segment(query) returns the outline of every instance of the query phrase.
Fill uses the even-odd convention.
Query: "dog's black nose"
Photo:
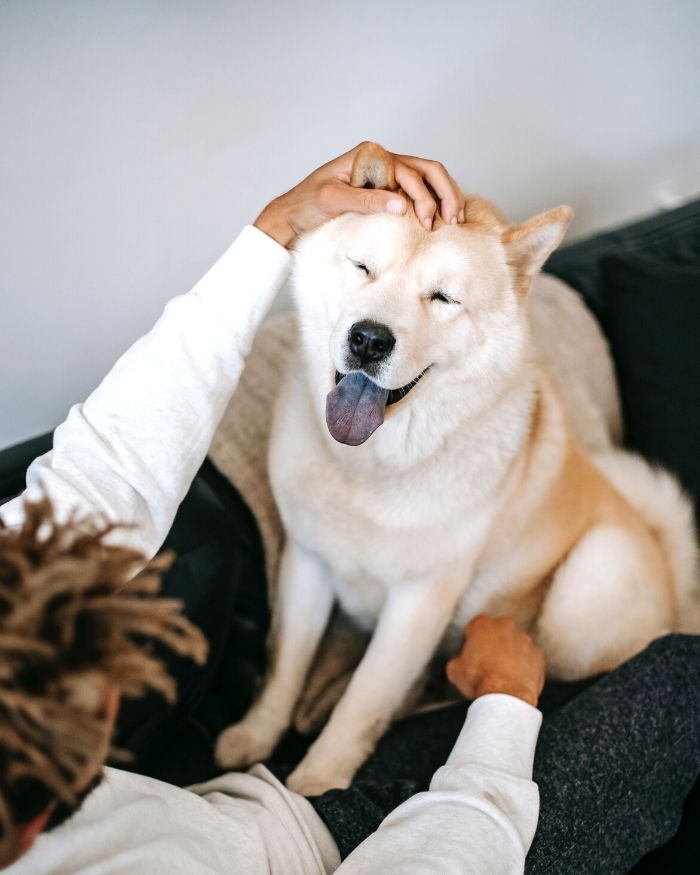
[[[395,337],[387,326],[368,320],[354,323],[348,332],[348,341],[350,350],[353,356],[357,358],[360,364],[380,361],[389,356],[396,342]]]

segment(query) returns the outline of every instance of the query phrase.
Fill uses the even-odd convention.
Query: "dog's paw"
[[[268,758],[273,751],[277,738],[270,738],[253,726],[243,721],[230,727],[222,732],[218,738],[215,749],[215,758],[218,765],[223,768],[234,769],[242,769]]]
[[[286,785],[288,789],[304,796],[318,796],[331,789],[345,789],[351,784],[353,774],[345,775],[316,770],[312,767],[305,767],[303,760],[298,767],[287,778]]]

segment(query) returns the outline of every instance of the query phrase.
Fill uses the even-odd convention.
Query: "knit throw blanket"
[[[260,531],[265,555],[267,580],[271,595],[276,585],[278,568],[284,533],[271,488],[268,471],[268,450],[274,405],[283,380],[283,376],[295,345],[297,336],[296,318],[294,312],[286,312],[270,318],[259,329],[249,354],[238,386],[224,414],[209,451],[211,461],[239,492],[254,515]]]

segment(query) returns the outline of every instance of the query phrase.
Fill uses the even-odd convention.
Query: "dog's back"
[[[541,274],[534,282],[530,300],[530,322],[535,346],[542,362],[558,391],[574,432],[583,446],[590,451],[602,450],[621,443],[622,435],[622,419],[612,360],[608,346],[597,322],[576,292],[560,280],[547,274]]]

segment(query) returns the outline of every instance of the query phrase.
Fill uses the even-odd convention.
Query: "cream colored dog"
[[[612,669],[660,635],[682,628],[697,628],[697,552],[690,506],[671,476],[612,446],[611,433],[616,427],[615,392],[603,339],[574,294],[552,280],[531,285],[543,262],[565,235],[571,211],[562,206],[513,228],[483,199],[469,198],[466,224],[425,231],[414,217],[344,215],[303,239],[296,254],[295,291],[301,334],[298,353],[279,397],[271,443],[271,479],[287,533],[274,614],[269,673],[262,693],[246,717],[220,737],[216,754],[222,765],[240,767],[268,757],[287,727],[336,599],[361,627],[375,630],[367,652],[321,734],[287,783],[306,795],[348,785],[437,649],[453,652],[469,619],[479,612],[512,616],[545,650],[549,676],[572,680]],[[383,156],[376,149],[365,156],[372,180],[382,179]],[[585,364],[577,354],[577,344],[600,353]]]

